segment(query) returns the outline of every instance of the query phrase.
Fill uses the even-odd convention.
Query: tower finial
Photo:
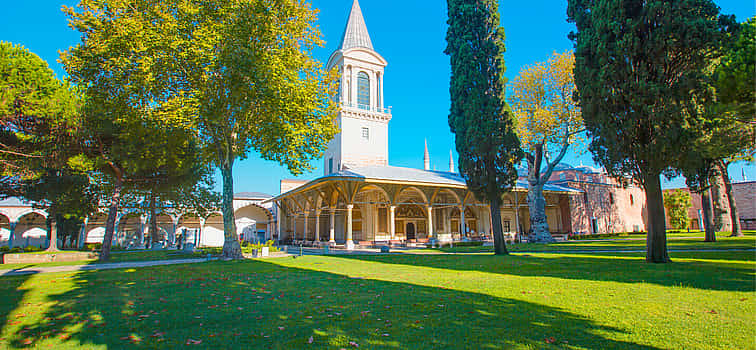
[[[453,156],[453,153],[451,149],[450,148],[449,166],[449,171],[450,173],[454,173],[455,171]]]
[[[340,49],[343,50],[359,47],[367,48],[372,50],[373,48],[372,44],[361,9],[358,0],[354,0],[353,4],[347,23],[341,42]]]
[[[424,170],[430,170],[430,161],[427,143],[427,139],[425,139],[424,159]]]

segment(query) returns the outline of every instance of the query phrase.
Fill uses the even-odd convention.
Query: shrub
[[[85,245],[85,250],[90,251],[97,251],[101,250],[102,246],[102,243],[89,243]]]
[[[606,238],[625,237],[629,236],[631,233],[622,232],[620,233],[613,233],[591,234],[572,234],[568,235],[568,240],[586,240]],[[632,234],[641,234],[639,232]]]
[[[22,248],[18,247],[10,248],[7,246],[4,246],[0,247],[0,252],[3,253],[19,253],[23,252]]]
[[[260,250],[263,247],[267,247],[269,248],[269,252],[275,252],[279,251],[277,247],[273,246],[275,244],[273,240],[268,240],[267,242],[263,243],[256,243],[258,244],[253,243],[245,242],[247,244],[243,244],[242,249],[243,253],[251,253],[256,249]]]
[[[36,246],[28,246],[22,249],[23,252],[37,252],[45,250],[40,247]]]
[[[448,243],[444,243],[439,247],[449,247],[453,245],[455,247],[474,247],[481,246],[485,243],[482,241],[462,241],[460,242],[455,242],[452,244]]]
[[[689,227],[690,223],[689,210],[691,206],[691,196],[689,191],[677,189],[679,190],[669,191],[664,194],[663,200],[671,227],[678,230],[683,230]]]

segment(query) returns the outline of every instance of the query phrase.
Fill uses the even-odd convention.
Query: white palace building
[[[338,96],[341,108],[337,121],[341,131],[329,144],[324,159],[325,176],[308,182],[285,180],[281,182],[281,194],[271,199],[278,207],[279,238],[283,241],[338,244],[350,249],[356,244],[373,244],[377,242],[422,242],[432,239],[444,241],[486,236],[492,232],[489,205],[478,200],[468,191],[464,178],[455,173],[451,158],[448,172],[430,170],[426,145],[425,170],[390,166],[388,150],[388,125],[392,118],[391,110],[385,108],[383,90],[386,61],[373,47],[358,1],[355,0],[339,47],[328,60],[327,69],[338,67],[341,73],[340,91]],[[553,231],[561,232],[569,230],[569,203],[572,196],[583,192],[572,188],[550,184],[545,186],[548,220]],[[505,232],[516,232],[518,227],[527,227],[526,182],[520,181],[512,192],[506,196],[502,206],[502,222]]]
[[[275,197],[258,193],[239,193],[233,199],[239,239],[251,240],[270,239],[316,245],[327,244],[351,249],[356,245],[374,245],[378,243],[421,243],[431,240],[442,241],[489,238],[492,231],[489,204],[479,200],[468,190],[464,179],[456,172],[451,158],[448,172],[431,170],[426,145],[424,169],[389,166],[389,127],[393,114],[384,104],[384,71],[388,63],[373,47],[358,1],[354,0],[340,45],[327,62],[327,68],[337,67],[342,72],[338,99],[341,106],[337,121],[341,131],[330,142],[324,158],[324,176],[311,181],[281,180],[281,195]],[[624,188],[597,169],[562,164],[555,171],[551,180],[544,188],[548,224],[552,233],[592,233],[645,231],[645,194],[637,187]],[[16,245],[46,245],[45,212],[15,198],[0,201],[0,244]],[[200,246],[221,246],[223,242],[223,225],[220,213],[213,213],[206,217],[184,215],[166,210],[157,218],[162,240],[172,244],[178,233],[186,232],[187,241]],[[502,228],[511,236],[529,231],[529,217],[526,199],[528,183],[522,176],[516,186],[503,199],[501,209]],[[125,209],[118,215],[116,243],[125,246],[143,246],[148,221],[143,209]],[[98,212],[88,217],[80,235],[85,242],[102,242],[106,213]]]

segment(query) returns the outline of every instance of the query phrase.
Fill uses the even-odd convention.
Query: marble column
[[[433,211],[433,207],[429,205],[426,207],[427,211],[427,222],[428,238],[430,239],[434,239],[436,238],[434,233],[433,226],[433,217],[432,213]]]
[[[201,236],[204,230],[204,226],[206,222],[206,219],[200,219],[200,224],[199,233],[195,232],[194,237],[194,245],[195,247],[199,247],[199,245],[201,242]]]
[[[292,215],[291,220],[291,227],[290,227],[292,234],[291,232],[291,236],[292,242],[297,239],[296,234],[297,236],[296,229],[296,215]]]
[[[138,246],[143,247],[144,245],[144,233],[146,229],[146,217],[141,215],[140,220],[140,229],[138,237]],[[116,226],[116,233],[117,231],[117,224]]]
[[[390,212],[389,219],[389,231],[390,235],[392,241],[396,239],[395,228],[395,214],[396,206],[390,206],[389,209],[389,214]]]
[[[515,234],[516,240],[520,240],[521,239],[520,234],[520,229],[519,208],[519,197],[517,192],[514,193],[515,205]]]
[[[353,215],[353,206],[354,205],[351,204],[347,205],[347,222],[346,224],[347,228],[346,237],[346,241],[345,245],[348,250],[353,250],[354,248],[353,235],[352,229],[353,229],[352,219]]]
[[[80,230],[79,237],[77,244],[79,249],[83,249],[86,240],[86,236],[88,223],[88,217],[85,217],[83,224]]]
[[[315,232],[314,239],[316,242],[320,242],[320,220],[319,220],[321,212],[320,210],[316,210],[315,213]]]
[[[308,226],[308,222],[309,212],[305,211],[304,216],[304,222],[303,237],[303,241],[307,241]]]
[[[335,208],[331,208],[330,211],[330,216],[329,237],[329,242],[331,243],[335,243]]]
[[[12,249],[13,247],[13,241],[15,237],[15,232],[18,222],[10,222],[9,227],[9,232],[8,247]]]
[[[465,212],[465,208],[466,207],[462,206],[459,208],[460,212],[460,216],[461,220],[460,225],[460,238],[465,237],[467,236],[466,231]]]

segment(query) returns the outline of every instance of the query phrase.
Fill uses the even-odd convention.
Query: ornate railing
[[[367,111],[382,113],[387,114],[391,114],[391,108],[381,108],[368,105],[355,103],[345,102],[341,102],[342,107],[350,108],[354,108]]]

